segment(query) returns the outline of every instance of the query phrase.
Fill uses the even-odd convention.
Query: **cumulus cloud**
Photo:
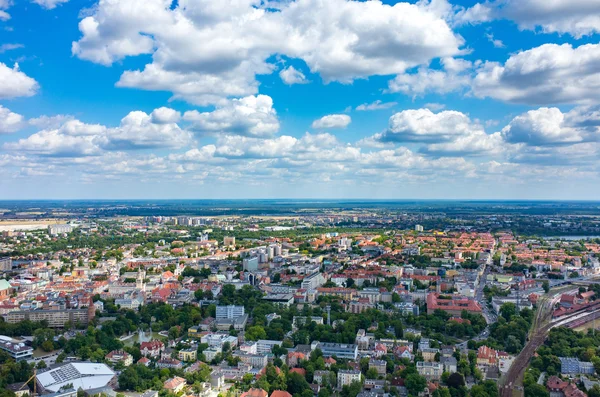
[[[434,156],[449,156],[453,157],[477,155],[492,155],[501,153],[505,148],[500,133],[487,134],[481,124],[470,119],[468,115],[457,111],[443,111],[436,113],[427,108],[406,110],[395,114],[390,118],[388,129],[382,133],[377,134],[371,138],[382,143],[399,142],[413,142],[425,144],[418,150],[422,153]]]
[[[279,123],[276,111],[273,107],[273,102],[271,97],[264,95],[250,96],[239,99],[235,99],[228,101],[222,106],[218,107],[214,111],[201,113],[195,110],[185,112],[184,116],[184,120],[191,122],[191,127],[198,132],[225,133],[252,136],[271,136],[279,130]]]
[[[542,108],[529,111],[514,118],[507,126],[502,129],[502,135],[507,142],[517,144],[521,143],[531,146],[548,146],[572,144],[595,141],[600,143],[600,113],[598,108],[578,107],[564,115],[558,108]]]
[[[158,124],[162,124],[177,123],[181,118],[181,113],[173,109],[165,107],[160,107],[162,108],[155,109],[151,114],[152,123]]]
[[[517,23],[520,29],[535,30],[539,28],[546,33],[568,33],[578,38],[600,32],[600,3],[593,0],[555,0],[551,1],[541,0],[496,0],[483,3],[479,3],[470,8],[461,10],[456,17],[458,23],[477,23],[486,22],[496,19],[509,19]]]
[[[304,60],[312,73],[319,73],[326,82],[333,81],[350,82],[356,78],[402,73],[408,68],[427,63],[433,58],[454,56],[460,54],[464,39],[454,33],[437,8],[426,2],[416,4],[400,3],[390,6],[377,1],[363,2],[344,0],[306,0],[264,4],[255,0],[180,0],[174,9],[170,0],[133,0],[126,2],[114,0],[101,0],[91,15],[80,21],[81,38],[72,44],[72,52],[79,58],[106,65],[130,56],[152,54],[152,62],[140,70],[125,71],[116,85],[123,87],[171,91],[175,97],[199,104],[220,103],[224,98],[246,96],[258,93],[257,74],[272,73],[275,67],[266,60],[276,54]],[[282,79],[288,83],[304,81],[298,71],[290,67],[281,72]]]
[[[12,69],[5,64],[0,62],[0,99],[5,99],[19,97],[27,97],[35,95],[39,87],[38,83],[35,80],[19,70],[19,66],[16,63]]]
[[[280,77],[283,82],[288,85],[299,84],[305,84],[309,83],[304,74],[300,71],[296,69],[292,66],[290,66],[281,70],[279,74]]]
[[[4,144],[4,148],[12,151],[25,152],[45,156],[68,157],[94,156],[99,155],[106,151],[147,149],[154,148],[181,148],[191,143],[192,134],[180,128],[176,123],[154,122],[152,116],[140,111],[133,111],[123,118],[119,126],[113,128],[98,124],[89,124],[73,119],[66,118],[60,126],[55,127],[57,120],[49,119],[34,119],[30,124],[43,126],[47,128],[15,142],[8,142]]]
[[[24,123],[24,119],[22,115],[15,113],[4,107],[0,105],[0,134],[7,133],[11,133],[15,132],[19,130],[23,127]]]
[[[414,73],[403,73],[396,76],[393,80],[389,81],[388,86],[389,91],[393,93],[400,92],[414,97],[418,96],[422,96],[428,93],[436,93],[443,94],[464,89],[470,85],[473,63],[462,59],[448,58],[441,59],[441,69],[433,69],[425,67],[421,67]]]
[[[382,102],[381,100],[377,100],[371,103],[365,103],[358,106],[356,108],[357,111],[364,111],[381,110],[388,109],[397,105],[397,102]]]
[[[351,117],[347,115],[343,114],[333,114],[324,116],[317,120],[313,121],[312,128],[319,129],[346,128],[351,122]]]
[[[443,111],[435,113],[428,109],[410,109],[396,113],[390,117],[388,129],[379,137],[381,141],[402,142],[425,142],[448,141],[454,137],[483,132],[482,126],[477,123],[472,122],[468,116],[458,111]]]
[[[479,67],[475,77],[472,82],[472,91],[478,97],[490,97],[509,102],[533,104],[580,103],[597,102],[600,97],[600,44],[587,44],[574,48],[569,44],[545,44],[538,47],[512,55],[503,65],[496,62],[487,62]]]

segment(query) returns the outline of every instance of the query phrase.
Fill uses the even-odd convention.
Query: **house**
[[[451,356],[447,357],[445,356],[441,358],[441,363],[444,369],[444,372],[453,373],[457,372],[457,361],[455,357]]]
[[[224,376],[223,372],[216,370],[218,371],[213,371],[210,376],[211,376],[210,382],[213,389],[217,389],[217,390],[224,386]]]
[[[498,352],[490,347],[484,345],[480,346],[477,352],[477,366],[479,367],[496,366],[498,363]]]
[[[374,368],[377,370],[378,375],[383,376],[385,376],[386,372],[387,362],[384,360],[373,360],[373,359],[369,361],[369,369]]]
[[[289,392],[281,390],[276,390],[272,392],[271,397],[292,397],[292,396]]]
[[[354,382],[360,382],[361,380],[361,371],[359,370],[339,370],[338,375],[338,387],[340,390],[343,386],[352,384]]]
[[[187,348],[189,349],[183,349],[179,351],[178,356],[179,360],[186,361],[196,361],[197,357],[197,349],[191,348]]]
[[[113,364],[115,364],[119,362],[122,362],[125,367],[129,366],[133,364],[133,359],[132,355],[124,351],[120,350],[113,350],[105,356],[105,359],[109,362]]]
[[[164,343],[158,340],[154,340],[147,342],[142,342],[140,346],[141,355],[153,357],[158,357],[164,351],[165,347]]]
[[[421,354],[422,354],[424,360],[430,362],[436,361],[436,357],[439,353],[439,349],[431,348],[425,348],[421,350]]]
[[[254,388],[250,388],[248,391],[241,394],[240,397],[268,397],[268,393],[265,390],[261,389]]]
[[[6,388],[11,391],[17,396],[15,397],[22,397],[26,394],[31,396],[30,390],[26,382],[18,382],[20,383],[15,383],[7,385]]]
[[[293,368],[288,372],[292,373],[296,373],[302,376],[302,377],[306,377],[306,370],[303,368]]]
[[[413,355],[410,346],[398,346],[394,348],[394,354],[399,358],[405,358],[411,361],[413,360]]]
[[[435,362],[425,362],[421,361],[416,363],[417,371],[420,375],[424,377],[428,380],[440,380],[443,372],[443,367],[441,363]]]
[[[161,359],[157,361],[157,367],[160,368],[170,368],[179,369],[183,368],[183,366],[182,362],[176,359],[170,358],[161,358]]]
[[[164,382],[164,386],[163,384],[164,389],[168,390],[174,393],[178,393],[183,390],[186,385],[186,381],[184,378],[178,377],[173,377],[175,378],[171,378]]]
[[[562,380],[556,376],[552,376],[547,379],[546,385],[551,397],[564,397],[564,390],[568,384],[568,382]]]
[[[331,371],[327,370],[315,370],[313,376],[313,382],[322,385],[329,384]]]
[[[139,358],[141,359],[137,361],[137,363],[142,365],[147,366],[149,365],[151,361],[146,357]]]

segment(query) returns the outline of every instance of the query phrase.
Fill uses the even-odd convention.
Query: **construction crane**
[[[37,373],[37,369],[35,368],[34,367],[33,374],[23,385],[18,391],[19,391],[23,390],[24,386],[25,388],[29,382],[36,377]],[[32,397],[37,395],[36,392],[36,385],[37,383],[34,379],[33,386],[33,392]]]

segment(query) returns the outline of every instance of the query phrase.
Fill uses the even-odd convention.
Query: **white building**
[[[422,376],[429,380],[440,380],[443,372],[443,365],[438,362],[417,362],[416,364],[418,373]]]
[[[243,306],[227,305],[229,306],[217,306],[216,311],[216,319],[233,319],[239,317],[244,316],[245,310]]]
[[[48,228],[48,233],[51,235],[57,235],[64,234],[72,232],[73,228],[71,225],[67,224],[56,224],[54,225],[49,225]]]
[[[338,375],[338,388],[342,388],[343,386],[352,384],[354,382],[360,382],[361,380],[361,372],[356,370],[339,370]]]
[[[53,393],[57,392],[64,386],[70,384],[77,390],[80,388],[84,390],[94,389],[106,386],[113,380],[115,374],[106,364],[85,362],[74,362],[72,363],[66,363],[50,370],[37,374],[36,379],[39,391],[43,393],[46,392]]]

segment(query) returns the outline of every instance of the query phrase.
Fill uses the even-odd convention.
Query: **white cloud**
[[[445,104],[437,103],[426,103],[424,106],[424,107],[433,111],[437,111],[445,109],[446,105]]]
[[[564,115],[558,108],[540,108],[525,113],[514,118],[502,131],[503,137],[507,142],[515,144],[523,143],[529,146],[538,146],[574,144],[595,141],[600,141],[600,113],[597,108],[576,108]]]
[[[476,123],[472,122],[468,116],[458,111],[443,111],[435,113],[428,109],[410,109],[396,113],[390,117],[388,129],[380,136],[381,141],[402,142],[427,142],[446,141],[450,140],[454,137],[482,132],[483,130],[482,126]]]
[[[184,120],[191,122],[193,129],[202,132],[235,134],[251,136],[271,136],[279,130],[279,122],[273,104],[271,97],[264,95],[257,95],[228,101],[222,106],[218,107],[214,111],[201,113],[195,110],[185,112],[184,116]]]
[[[397,105],[397,102],[385,102],[385,103],[380,100],[377,100],[371,103],[365,103],[358,106],[356,108],[357,111],[366,111],[379,110],[388,109]]]
[[[31,125],[41,129],[56,129],[67,122],[74,119],[73,116],[67,115],[57,115],[51,116],[43,115],[36,118],[29,119],[28,122]]]
[[[97,156],[107,151],[122,150],[134,150],[156,148],[181,148],[191,144],[192,133],[181,129],[176,123],[162,121],[158,123],[153,122],[153,116],[140,111],[133,111],[123,118],[119,126],[113,128],[98,124],[87,124],[77,120],[62,116],[55,118],[40,118],[29,121],[33,125],[38,125],[46,128],[16,142],[8,142],[4,144],[4,148],[11,151],[24,152],[45,156],[68,157]],[[66,120],[57,127],[58,120]]]
[[[22,115],[15,113],[4,107],[0,106],[0,134],[7,133],[11,133],[15,132],[19,130],[23,127],[24,123],[24,119]]]
[[[456,19],[463,23],[476,23],[487,22],[494,19],[510,19],[517,23],[520,29],[535,30],[539,27],[546,33],[568,33],[579,39],[582,36],[600,32],[600,3],[594,0],[497,0],[478,4],[468,9],[464,9],[459,12]]]
[[[296,69],[292,66],[290,66],[281,70],[279,74],[280,77],[283,82],[288,85],[299,84],[305,84],[309,83],[304,74],[300,71]]]
[[[7,10],[12,4],[13,3],[9,0],[0,0],[0,21],[6,21],[10,19],[12,17],[4,10]]]
[[[504,43],[500,40],[499,39],[495,39],[493,34],[491,33],[487,33],[486,36],[489,42],[496,48],[503,48],[505,47]]]
[[[419,68],[416,73],[405,73],[397,75],[393,80],[389,81],[388,86],[390,92],[400,92],[414,97],[418,96],[422,96],[428,93],[435,93],[444,94],[462,89],[468,87],[471,79],[472,67],[471,62],[462,59],[444,58],[441,62],[442,69],[433,69],[425,67]]]
[[[35,95],[39,87],[37,82],[19,70],[19,66],[16,63],[12,69],[3,63],[0,62],[0,99],[5,99],[19,97],[26,97]]]
[[[569,44],[545,44],[539,47],[512,55],[503,65],[496,62],[487,62],[479,67],[472,83],[472,91],[478,97],[490,97],[509,102],[533,104],[580,103],[597,102],[600,97],[600,44],[587,44],[574,48]]]
[[[59,5],[63,4],[68,2],[70,0],[30,0],[34,3],[39,5],[43,8],[48,9],[53,9]]]
[[[80,58],[107,65],[129,56],[152,54],[152,62],[140,70],[124,72],[117,86],[172,91],[174,96],[199,104],[218,103],[228,97],[248,96],[258,92],[257,74],[272,73],[274,66],[267,63],[269,57],[276,54],[302,59],[313,73],[320,73],[325,82],[334,81],[350,82],[356,78],[401,73],[408,68],[429,62],[433,58],[459,55],[463,39],[452,31],[436,7],[426,2],[416,4],[400,3],[390,6],[377,1],[365,2],[342,0],[306,0],[264,4],[255,0],[180,0],[176,9],[171,9],[171,0],[100,0],[92,15],[80,21],[81,39],[72,45],[73,54]],[[289,67],[282,74],[282,79],[297,82],[300,76]]]
[[[40,155],[67,157],[73,157],[95,155],[100,154],[101,150],[99,146],[95,141],[97,140],[95,136],[74,136],[63,134],[58,130],[43,130],[24,139],[14,142],[8,142],[3,145],[5,149],[21,153],[30,153]]]
[[[0,46],[0,53],[2,53],[13,50],[25,47],[21,44],[15,43],[6,43],[1,45]]]
[[[333,114],[324,116],[317,120],[313,121],[312,128],[319,129],[345,128],[351,123],[351,117],[347,115],[343,114]]]
[[[152,123],[159,124],[164,124],[177,123],[181,118],[181,113],[173,109],[165,107],[160,107],[162,108],[155,109],[151,114],[152,119]]]
[[[442,111],[437,114],[426,108],[406,110],[397,113],[390,117],[388,130],[361,141],[364,146],[379,147],[376,143],[385,144],[407,142],[412,142],[426,144],[419,149],[420,152],[436,156],[450,156],[493,155],[501,153],[504,149],[501,133],[487,134],[478,122],[472,120],[466,115],[457,111]]]

